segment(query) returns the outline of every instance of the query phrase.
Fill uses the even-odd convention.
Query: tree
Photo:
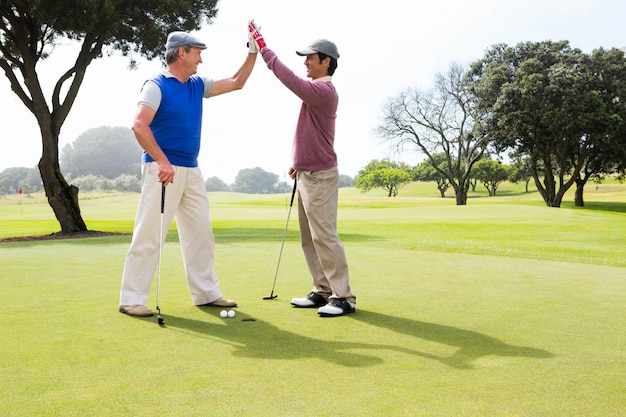
[[[364,193],[374,188],[382,188],[387,191],[389,197],[394,197],[398,195],[399,189],[403,185],[412,181],[412,177],[410,173],[410,169],[406,163],[395,162],[387,159],[381,160],[371,160],[363,169],[359,171],[355,181],[355,186]]]
[[[205,181],[205,187],[207,192],[224,191],[228,191],[229,189],[228,185],[223,181],[219,178],[215,176],[208,178]]]
[[[135,175],[126,174],[122,174],[112,180],[113,189],[129,192],[141,192],[141,182],[139,177]]]
[[[38,167],[48,201],[59,223],[63,233],[86,231],[87,227],[81,216],[78,198],[78,188],[68,184],[60,170],[59,157],[59,133],[75,101],[88,67],[92,61],[116,50],[129,57],[131,68],[136,63],[132,53],[138,53],[148,59],[152,59],[162,54],[167,33],[173,30],[197,30],[205,19],[208,23],[215,16],[217,0],[182,0],[174,2],[166,1],[138,0],[130,3],[120,0],[58,0],[54,1],[26,0],[12,1],[0,0],[0,65],[10,83],[12,90],[37,120],[42,138],[42,154]],[[76,59],[68,64],[67,70],[56,82],[48,99],[38,77],[37,66],[39,62],[52,56],[55,44],[63,40],[68,40],[78,43],[79,49]]]
[[[75,178],[80,176],[91,175],[112,179],[124,174],[129,175],[140,176],[141,170],[141,154],[142,150],[130,128],[101,126],[103,127],[90,129],[78,136],[74,142],[63,147],[60,159],[60,165],[67,176]]]
[[[434,158],[423,161],[412,170],[414,181],[435,181],[437,185],[437,189],[439,190],[441,198],[445,198],[445,193],[450,186],[446,176],[444,176],[441,172],[444,168],[436,169],[433,165],[433,159],[437,165],[441,165],[445,163],[446,159],[445,153],[431,155]]]
[[[517,183],[524,180],[525,186],[525,192],[528,193],[529,191],[529,183],[532,178],[531,162],[529,157],[516,158],[511,166],[509,177],[509,180],[513,183]]]
[[[467,90],[464,71],[461,66],[453,64],[446,74],[437,73],[434,90],[423,92],[413,88],[409,88],[394,98],[390,99],[383,109],[382,119],[375,131],[380,138],[400,150],[407,144],[413,145],[432,162],[432,166],[442,174],[455,191],[456,205],[466,205],[471,169],[474,163],[480,159],[490,144],[483,132],[478,114],[474,110],[471,97]],[[434,158],[434,154],[445,154],[445,163],[441,164]]]
[[[500,183],[508,179],[510,171],[509,167],[497,161],[487,158],[485,158],[478,161],[474,166],[472,173],[473,177],[482,183],[488,191],[489,196],[496,196],[496,191]]]
[[[41,180],[38,175],[36,175],[36,168],[16,167],[5,169],[0,175],[0,194],[12,194],[18,192],[19,189],[22,189],[24,193],[30,193],[38,191],[42,189]]]
[[[269,194],[275,192],[275,187],[279,177],[278,175],[268,172],[259,167],[249,169],[251,168],[240,170],[235,179],[235,182],[232,187],[234,191],[243,193],[260,194]]]
[[[352,187],[355,185],[355,179],[347,175],[339,175],[338,186],[339,188]]]
[[[623,52],[617,50],[594,52],[601,57],[590,58],[564,41],[556,42],[521,43],[514,47],[500,44],[491,47],[482,59],[472,64],[469,79],[470,89],[476,98],[477,107],[486,115],[489,134],[495,138],[499,148],[512,148],[516,154],[528,156],[535,183],[547,206],[559,208],[565,192],[580,179],[584,169],[595,170],[593,159],[603,157],[605,149],[610,149],[615,145],[624,147],[624,142],[614,142],[619,138],[616,134],[624,120],[623,112],[625,99],[622,86],[625,79]]]
[[[294,182],[293,180],[288,180],[286,181],[279,181],[275,186],[275,193],[285,193],[290,192],[293,190]]]
[[[591,91],[586,96],[586,117],[581,118],[584,125],[579,147],[573,150],[575,153],[572,158],[580,157],[583,161],[583,165],[575,179],[576,186],[575,195],[575,206],[584,206],[583,194],[585,185],[589,179],[594,178],[601,181],[605,175],[616,173],[624,175],[626,167],[626,64],[623,51],[617,49],[605,50],[600,48],[593,51],[591,55],[582,57],[581,70],[585,78],[584,85]]]

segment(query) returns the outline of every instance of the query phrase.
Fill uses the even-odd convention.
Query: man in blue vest
[[[119,311],[132,316],[153,316],[153,311],[146,307],[155,271],[159,260],[161,207],[161,188],[165,185],[166,195],[163,216],[164,231],[168,229],[175,216],[187,280],[193,304],[200,306],[235,307],[236,301],[223,298],[214,268],[214,240],[204,180],[197,161],[200,147],[203,99],[242,89],[255,65],[257,51],[253,42],[241,68],[230,78],[215,80],[196,75],[198,65],[202,62],[201,53],[207,46],[189,33],[176,31],[168,35],[165,54],[167,69],[145,82],[141,91],[132,128],[137,140],[144,150],[143,154],[141,195],[136,216],[132,241],[126,257],[120,294]]]

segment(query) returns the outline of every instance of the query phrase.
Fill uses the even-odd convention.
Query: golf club
[[[289,206],[287,219],[283,235],[282,242],[279,255],[271,292],[270,296],[263,297],[264,300],[269,300],[277,298],[277,295],[274,294],[274,290],[276,282],[278,272],[286,237],[287,230],[291,211],[297,186],[297,178],[294,178],[294,183],[291,198],[290,204]]]
[[[160,298],[160,292],[161,270],[161,263],[163,244],[164,211],[165,199],[165,185],[162,181],[161,195],[160,218],[159,250],[157,276],[157,295],[156,302],[157,318],[159,326],[164,326],[164,319],[162,318],[159,304]]]

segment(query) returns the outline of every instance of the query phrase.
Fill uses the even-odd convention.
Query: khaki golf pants
[[[348,267],[344,248],[338,236],[337,230],[338,186],[339,173],[337,167],[320,171],[298,171],[297,178],[299,227],[300,227],[301,243],[305,258],[313,280],[313,291],[334,298],[345,298],[349,301],[355,303],[356,299],[350,288]]]
[[[175,166],[175,180],[166,187],[163,221],[163,240],[175,216],[186,277],[193,304],[197,305],[209,303],[221,297],[218,279],[214,269],[214,238],[209,211],[209,204],[202,175],[200,169]],[[161,184],[158,179],[158,164],[154,162],[142,164],[142,191],[137,211],[131,245],[127,253],[123,274],[120,297],[120,305],[146,305],[159,259],[159,240],[161,212]],[[162,275],[161,280],[171,280],[176,278]]]

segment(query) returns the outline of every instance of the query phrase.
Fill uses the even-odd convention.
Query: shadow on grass
[[[608,212],[614,212],[622,214],[626,214],[626,203],[620,202],[586,202],[585,206],[581,207],[575,206],[573,202],[563,202],[562,207],[580,210],[588,210]]]
[[[338,365],[349,367],[365,367],[383,364],[383,359],[377,356],[355,353],[354,349],[375,350],[390,350],[438,361],[443,364],[458,369],[472,369],[474,360],[488,356],[546,358],[553,357],[549,352],[535,348],[511,345],[489,336],[477,332],[454,327],[390,316],[369,311],[359,310],[354,314],[338,320],[357,320],[372,326],[408,335],[418,339],[430,341],[458,348],[452,356],[446,357],[420,351],[407,346],[397,346],[389,344],[377,344],[348,341],[336,341],[322,340],[285,331],[267,322],[255,320],[239,310],[238,320],[224,319],[223,323],[213,323],[172,316],[165,317],[167,328],[205,337],[234,346],[233,356],[264,359],[287,359],[316,358]]]
[[[549,358],[553,356],[550,352],[535,348],[511,345],[489,336],[473,331],[455,327],[391,316],[369,311],[359,310],[356,314],[349,316],[353,319],[361,321],[367,324],[417,338],[459,348],[452,356],[445,357],[422,353],[417,353],[421,356],[436,360],[446,365],[459,369],[472,369],[474,360],[487,356]]]
[[[238,310],[236,319],[223,319],[223,324],[201,321],[168,315],[164,317],[166,328],[203,335],[210,339],[230,345],[234,347],[233,355],[239,357],[263,359],[277,359],[290,360],[306,358],[316,358],[346,367],[365,367],[382,364],[383,360],[379,357],[348,352],[349,349],[370,349],[377,346],[367,344],[348,342],[335,342],[317,339],[285,331],[265,321],[255,320]],[[207,314],[215,315],[204,309]]]

